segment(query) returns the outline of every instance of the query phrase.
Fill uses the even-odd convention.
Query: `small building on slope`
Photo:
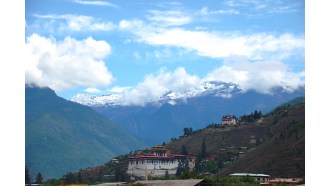
[[[231,177],[244,177],[249,176],[254,178],[256,182],[257,181],[260,182],[269,181],[270,175],[263,174],[259,174],[245,173],[233,173],[235,174],[230,174]]]
[[[221,124],[224,125],[236,125],[237,123],[236,117],[233,115],[230,114],[226,115],[222,117],[222,121]]]

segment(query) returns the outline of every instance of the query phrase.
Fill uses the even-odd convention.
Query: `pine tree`
[[[43,178],[40,172],[39,172],[36,177],[36,179],[35,179],[37,184],[42,184],[43,180]]]
[[[25,184],[30,184],[31,182],[31,181],[28,168],[26,166],[25,169]]]
[[[206,146],[205,141],[203,141],[201,147],[201,151],[199,153],[195,162],[195,171],[198,172],[202,172],[203,170],[203,164],[204,160],[206,157]]]
[[[79,171],[78,176],[78,183],[82,183],[81,171]]]
[[[188,154],[188,152],[185,145],[182,145],[181,148],[181,154],[186,155]]]
[[[183,129],[184,133],[185,136],[190,134],[194,131],[193,130],[192,128],[185,128]]]
[[[178,167],[176,172],[176,176],[180,176],[183,172],[183,164],[181,160],[178,160]]]
[[[189,171],[189,163],[187,158],[182,158],[178,160],[179,162],[176,174],[176,176],[180,176],[184,173]]]
[[[195,168],[194,166],[195,171],[199,173],[200,171],[201,173],[202,167],[201,160],[202,162],[201,157],[201,155],[198,155],[195,162]]]
[[[201,159],[205,159],[206,155],[206,146],[205,141],[202,142],[201,151]]]
[[[68,184],[72,184],[76,182],[76,179],[73,173],[70,172],[66,174],[65,177],[65,183]]]
[[[255,110],[253,116],[254,120],[257,120],[258,118],[258,114],[257,110]]]

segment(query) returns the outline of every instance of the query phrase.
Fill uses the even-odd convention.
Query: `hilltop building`
[[[236,117],[230,114],[226,115],[222,117],[222,123],[221,121],[222,125],[236,125],[237,123]]]
[[[155,176],[165,176],[166,174],[171,175],[175,175],[179,166],[180,161],[182,167],[183,162],[187,162],[188,168],[191,170],[194,166],[194,159],[187,155],[177,154],[170,154],[169,150],[161,146],[155,146],[150,150],[149,154],[141,154],[129,157],[128,168],[127,173],[132,176],[140,177]]]

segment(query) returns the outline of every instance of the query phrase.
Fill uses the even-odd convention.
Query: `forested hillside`
[[[120,154],[124,154],[136,149],[146,148],[146,145],[120,128],[105,117],[99,114],[89,107],[78,104],[64,99],[57,96],[54,91],[48,88],[41,88],[30,86],[26,86],[25,93],[25,154],[26,166],[29,170],[32,178],[40,171],[45,178],[59,177],[69,171],[77,171],[81,168],[97,165],[103,163]]]

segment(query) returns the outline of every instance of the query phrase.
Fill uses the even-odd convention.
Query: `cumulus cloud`
[[[173,73],[165,71],[167,69],[161,69],[157,75],[150,74],[146,76],[143,82],[138,83],[136,87],[132,89],[127,90],[123,92],[123,98],[126,103],[141,105],[145,104],[147,101],[156,99],[162,97],[166,93],[171,92],[177,95],[180,95],[199,84],[201,80],[198,76],[188,74],[183,67],[178,67]]]
[[[34,26],[42,27],[45,25],[50,31],[56,29],[54,30],[67,31],[108,31],[112,30],[116,28],[115,24],[109,21],[102,21],[90,16],[78,15],[68,14],[60,15],[52,14],[44,15],[34,14],[35,17],[41,19],[46,19],[51,21],[44,23],[39,22],[33,25]],[[54,21],[57,20],[59,21]]]
[[[243,91],[254,90],[260,93],[269,94],[273,93],[274,88],[281,87],[285,88],[289,92],[294,90],[304,84],[305,72],[294,72],[289,69],[287,65],[279,61],[251,61],[242,56],[235,56],[226,59],[223,65],[215,69],[209,73],[203,78],[187,73],[184,67],[177,68],[174,72],[170,72],[165,69],[161,69],[158,73],[147,75],[142,82],[138,83],[134,88],[128,87],[123,88],[119,87],[117,88],[121,90],[117,93],[122,93],[124,105],[125,104],[143,105],[149,101],[156,100],[167,94],[177,97],[181,97],[188,91],[195,90],[201,86],[205,81],[220,81],[238,84]],[[233,97],[231,94],[223,94],[222,97],[227,98]],[[117,87],[114,87],[112,91],[113,93]],[[170,104],[176,104],[173,100]]]
[[[226,61],[225,65],[218,68],[209,73],[205,78],[205,80],[220,80],[226,82],[230,82],[234,83],[239,84],[243,91],[251,90],[255,90],[261,93],[271,94],[274,87],[281,87],[288,88],[288,91],[292,91],[304,83],[304,79],[305,75],[304,72],[293,72],[289,69],[287,65],[281,62],[277,61],[266,61],[252,62],[243,57],[232,57]]]
[[[42,86],[47,86],[57,91],[61,91],[66,90],[80,86],[92,87],[109,85],[114,79],[112,75],[108,70],[103,61],[111,52],[111,47],[107,42],[94,40],[91,36],[83,40],[78,40],[68,37],[61,41],[57,41],[53,38],[47,38],[34,34],[28,37],[25,45],[28,57],[26,61],[25,81],[27,84],[32,83]]]
[[[140,20],[136,19],[134,20],[122,20],[119,25],[120,29],[128,31],[132,33],[137,37],[136,41],[145,43],[150,45],[163,46],[169,46],[183,48],[189,50],[194,51],[199,55],[214,58],[224,58],[236,55],[242,55],[254,60],[273,59],[279,60],[284,59],[294,54],[302,53],[304,48],[304,36],[297,36],[290,33],[286,33],[278,35],[269,33],[256,33],[248,35],[232,32],[225,32],[227,33],[220,32],[202,31],[188,30],[181,28],[165,28],[153,27]]]

